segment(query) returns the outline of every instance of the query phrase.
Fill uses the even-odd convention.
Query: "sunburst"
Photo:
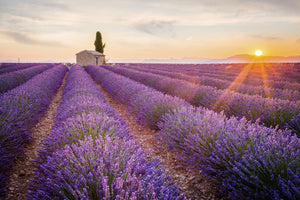
[[[260,56],[264,53],[260,50],[256,50],[255,54],[256,56]]]

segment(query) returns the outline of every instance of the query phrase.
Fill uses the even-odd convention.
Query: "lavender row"
[[[251,123],[244,119],[228,118],[221,114],[217,114],[211,111],[200,108],[186,107],[165,115],[159,125],[160,129],[157,139],[174,151],[180,153],[182,161],[193,168],[203,172],[209,177],[220,182],[225,190],[228,191],[232,199],[293,199],[295,200],[300,198],[300,140],[296,135],[292,135],[288,132],[264,127],[256,123]]]
[[[34,65],[34,63],[0,63],[0,69],[1,71],[12,67],[15,67],[16,65],[29,67],[30,66]]]
[[[10,66],[9,64],[9,66],[1,65],[0,68],[0,74],[7,73],[23,69],[37,65],[39,64],[27,63],[14,63]]]
[[[250,80],[261,80],[264,78],[271,81],[275,81],[281,82],[279,81],[289,82],[300,83],[299,75],[300,69],[300,63],[246,63],[244,64],[234,64],[219,66],[215,66],[217,67],[213,70],[209,72],[213,73],[220,74],[226,73],[227,77],[231,77],[234,79],[240,74],[246,71],[247,72],[246,81],[254,83],[256,82]],[[197,70],[200,74],[207,71],[204,67],[201,67],[201,71]]]
[[[242,94],[230,91],[218,90],[212,87],[194,84],[184,81],[144,72],[140,72],[115,66],[103,66],[105,68],[123,75],[168,94],[179,97],[186,100],[196,106],[202,106],[219,112],[223,111],[228,116],[235,116],[240,118],[245,117],[249,120],[255,121],[259,119],[263,123],[267,126],[278,126],[281,128],[285,128],[290,121],[295,118],[300,111],[300,101],[295,102],[286,100],[263,98],[257,95],[250,95]]]
[[[289,67],[285,70],[291,73],[291,74],[287,76],[286,73],[278,74],[279,78],[270,77],[269,73],[276,70],[276,66],[272,67],[272,63],[268,72],[265,68],[261,66],[255,67],[251,65],[239,64],[230,65],[226,64],[219,64],[215,65],[211,64],[192,65],[184,64],[178,65],[170,64],[172,65],[164,64],[130,64],[129,67],[135,67],[151,69],[156,70],[170,71],[195,76],[207,76],[211,78],[215,78],[231,82],[235,81],[238,83],[242,83],[247,85],[258,86],[265,85],[263,84],[267,83],[268,87],[280,89],[284,89],[295,90],[299,91],[300,85],[299,72],[300,66],[300,63],[293,64],[293,67]],[[227,71],[232,69],[236,65],[235,69],[239,69],[237,73],[233,74],[228,73]],[[253,71],[256,67],[261,70],[257,76],[253,76]],[[125,67],[128,67],[128,65],[121,65]]]
[[[168,96],[127,78],[97,66],[87,66],[88,73],[118,100],[126,105],[137,117],[141,122],[153,128],[160,130],[156,137],[161,143],[177,153],[182,160],[183,165],[199,170],[199,174],[203,172],[209,177],[220,182],[223,189],[227,191],[232,199],[300,199],[300,139],[286,131],[269,128],[262,126],[257,123],[251,123],[244,118],[240,119],[233,117],[228,118],[224,115],[212,111],[204,108],[196,108],[175,97]]]
[[[115,110],[111,108],[104,98],[102,94],[88,74],[79,66],[73,66],[67,78],[63,94],[63,99],[58,109],[56,117],[56,121],[49,136],[44,143],[44,150],[40,152],[36,176],[30,187],[29,199],[185,199],[184,196],[180,195],[177,188],[170,182],[170,178],[166,175],[163,169],[159,167],[158,160],[147,161],[145,155],[140,147],[129,133],[129,130],[125,122]]]
[[[15,63],[0,63],[0,69],[8,67],[15,65]]]
[[[231,75],[228,72],[226,73],[227,70],[231,70],[235,65],[218,64],[216,68],[210,71],[211,65],[195,65],[189,69],[188,65],[174,66],[172,65],[170,66],[162,64],[163,65],[156,65],[152,66],[151,64],[133,65],[131,64],[128,66],[132,67],[147,68],[147,69],[160,70],[170,72],[170,71],[198,77],[203,76],[225,80],[230,82],[234,81],[238,83],[242,83],[247,85],[258,86],[265,85],[263,84],[267,83],[268,87],[282,89],[299,90],[300,84],[299,73],[296,69],[300,69],[300,65],[295,63],[295,66],[291,68],[285,69],[287,71],[291,71],[292,75],[297,77],[293,83],[285,74],[277,75],[281,77],[275,80],[270,77],[269,72],[267,72],[265,68],[258,67],[259,71],[259,75],[253,76],[252,70],[256,68],[251,65],[246,65],[236,66],[236,68],[239,68],[238,73]],[[276,70],[276,66],[273,67],[271,63],[270,71]]]
[[[158,129],[157,124],[161,119],[162,115],[174,109],[188,104],[187,102],[177,97],[173,97],[169,95],[160,92],[154,89],[142,84],[136,82],[130,79],[114,73],[101,67],[91,66],[87,66],[86,70],[92,77],[95,81],[101,84],[101,86],[120,102],[128,106],[130,111],[137,115],[138,121],[148,126],[153,129]]]
[[[7,73],[0,75],[0,94],[8,91],[9,90],[14,88],[22,84],[30,79],[36,75],[54,66],[52,65],[38,65],[36,66],[35,66],[21,70],[20,70],[13,72]]]
[[[13,160],[18,156],[22,155],[25,146],[30,140],[30,128],[32,128],[44,114],[53,96],[61,84],[67,69],[64,65],[57,65],[38,75],[22,85],[11,90],[3,94],[0,98],[0,176],[0,196],[5,194],[5,190],[7,186],[7,180],[10,170],[13,165]]]
[[[140,66],[144,68],[161,69],[167,71],[174,71],[188,74],[201,75],[210,75],[231,81],[235,80],[240,74],[244,75],[243,81],[248,84],[254,85],[258,85],[263,83],[264,79],[271,82],[285,83],[289,85],[289,83],[294,83],[299,86],[300,82],[299,75],[300,69],[300,63],[247,63],[243,64],[201,64],[195,65],[183,64],[179,65],[173,64],[169,65],[163,64],[130,64],[130,66]]]
[[[300,83],[300,82],[297,78],[293,78],[296,80],[292,81],[289,81],[291,80],[287,77],[283,76],[282,77],[277,79],[273,79],[266,75],[266,72],[262,72],[262,73],[258,78],[254,78],[250,75],[245,74],[245,72],[248,73],[246,68],[245,71],[244,71],[239,74],[235,76],[231,76],[231,77],[225,74],[209,73],[198,73],[195,75],[200,76],[207,76],[219,79],[228,80],[226,81],[241,83],[251,86],[259,86],[266,85],[266,87],[270,87],[276,89],[280,89],[284,90],[285,89],[290,90],[294,90],[299,91]],[[299,76],[300,75],[298,71],[297,76]]]
[[[300,84],[299,81],[295,82],[292,82],[287,79],[289,78],[285,79],[283,78],[279,80],[273,80],[268,78],[264,75],[261,76],[261,78],[257,78],[255,79],[248,75],[242,74],[242,78],[236,79],[239,75],[230,77],[224,74],[208,73],[198,73],[197,76],[207,76],[219,79],[221,79],[233,82],[233,81],[237,81],[237,83],[242,83],[247,85],[256,86],[267,85],[267,87],[270,87],[276,89],[283,89],[294,90],[299,91]]]
[[[156,69],[149,69],[142,67],[135,66],[134,68],[129,66],[129,68],[140,71],[161,75],[182,80],[197,84],[215,87],[218,89],[227,90],[233,91],[245,94],[254,95],[259,95],[265,98],[267,97],[295,101],[300,100],[300,91],[285,89],[274,88],[268,87],[268,81],[262,86],[253,86],[236,82],[226,81],[228,80],[214,78],[209,74],[205,76],[193,76],[182,73],[177,72],[173,72]]]

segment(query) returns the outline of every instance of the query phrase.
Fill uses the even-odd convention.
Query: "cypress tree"
[[[103,45],[102,40],[102,36],[100,32],[98,30],[96,33],[96,39],[94,43],[95,47],[95,50],[103,54],[105,46],[105,42]]]

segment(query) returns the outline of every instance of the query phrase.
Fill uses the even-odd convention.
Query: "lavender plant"
[[[192,104],[196,106],[202,106],[219,112],[222,111],[228,116],[235,116],[239,118],[245,117],[254,122],[260,118],[260,122],[267,126],[272,126],[274,127],[278,125],[280,128],[284,128],[285,124],[300,112],[300,101],[292,101],[266,98],[256,95],[247,95],[225,90],[218,90],[212,87],[192,84],[184,81],[181,81],[163,76],[133,70],[114,66],[102,66],[108,69],[154,88],[162,92],[185,99]]]
[[[0,195],[4,195],[7,184],[6,182],[15,157],[22,155],[24,147],[30,140],[30,128],[34,126],[43,115],[50,103],[51,98],[59,87],[67,70],[66,66],[58,65],[34,77],[24,84],[13,89],[3,94],[0,98],[0,162],[1,160],[0,171],[1,176],[0,185]]]
[[[143,85],[124,77],[117,75],[106,70],[102,68],[102,69],[92,66],[87,66],[86,71],[90,73],[95,80],[101,80],[102,87],[112,94],[123,103],[127,105],[132,112],[136,114],[139,122],[145,124],[154,129],[157,129],[157,123],[165,113],[171,112],[174,109],[183,105],[188,105],[185,101],[181,99],[172,97],[168,95],[164,95],[157,91],[149,88]]]
[[[32,63],[10,63],[10,65],[7,65],[2,63],[0,67],[0,74],[8,73],[11,72],[24,69],[38,65],[40,64]]]
[[[196,108],[190,105],[183,104],[167,111],[158,118],[162,121],[155,124],[160,131],[156,138],[163,144],[167,146],[179,155],[185,165],[203,172],[209,177],[220,182],[224,190],[228,191],[232,198],[253,199],[263,199],[268,196],[275,199],[298,199],[299,185],[299,138],[292,134],[287,130],[279,130],[260,125],[259,121],[253,123],[243,118],[227,117],[222,113],[217,113],[204,108]],[[136,88],[140,87],[138,83],[112,73],[108,73],[107,70],[98,67],[88,66],[86,70],[99,80],[104,87],[112,81],[114,86],[119,88],[108,87],[108,91],[114,94],[116,98],[122,97],[123,93],[131,93],[129,87]],[[138,117],[140,111],[147,114],[146,110],[152,107],[151,101],[157,97],[163,99],[159,102],[167,102],[167,96],[165,96],[158,92],[156,96],[152,96],[150,92],[146,94],[147,89],[143,86],[140,88],[144,88],[140,94],[145,94],[144,98],[138,94],[134,94],[130,95],[131,101],[125,101],[128,106],[139,105],[145,110],[139,110],[139,106],[134,112]],[[153,115],[142,114],[146,118],[151,119]],[[124,91],[119,93],[120,89]]]
[[[79,66],[73,66],[70,70],[63,93],[63,99],[58,109],[55,124],[49,136],[43,144],[44,150],[39,153],[39,158],[37,161],[37,168],[36,177],[31,183],[29,195],[29,199],[142,199],[185,199],[171,181],[162,168],[159,167],[159,162],[155,160],[148,161],[140,146],[133,139],[126,125],[119,115],[108,105],[100,91],[91,80],[85,71]],[[75,84],[79,79],[81,84]]]
[[[295,200],[300,198],[300,140],[296,136],[286,135],[279,132],[278,134],[271,134],[265,137],[264,140],[253,144],[247,153],[239,160],[232,163],[232,167],[229,167],[226,172],[226,177],[223,181],[223,185],[229,190],[233,199],[265,199],[269,198],[274,199],[288,199]]]
[[[91,112],[96,113],[105,113],[109,116],[113,117],[117,117],[120,115],[112,108],[102,99],[98,98],[95,96],[85,96],[81,95],[72,98],[67,101],[63,101],[60,105],[58,109],[59,111],[57,112],[56,121],[63,121],[70,117],[72,117],[76,115],[85,114],[83,113],[87,114]]]
[[[272,88],[282,90],[290,90],[299,91],[300,86],[299,79],[299,64],[297,63],[259,63],[255,64],[251,63],[239,64],[172,64],[144,64],[140,63],[136,64],[123,64],[121,63],[116,66],[134,69],[137,69],[141,71],[151,71],[156,74],[169,75],[173,78],[187,79],[196,83],[202,83],[206,84],[206,78],[212,78],[224,81],[220,82],[221,81],[214,82],[217,84],[210,86],[222,87],[222,85],[227,86],[228,82],[233,83],[233,86],[238,86],[237,89],[243,85],[258,87],[264,85],[264,89],[268,90]],[[189,75],[189,78],[185,77]]]
[[[117,137],[113,139],[108,136],[96,138],[87,137],[75,144],[65,146],[50,157],[47,157],[47,161],[40,166],[41,170],[39,170],[37,174],[38,179],[34,182],[38,187],[32,189],[31,196],[29,199],[127,199],[185,199],[178,192],[177,188],[171,185],[168,178],[158,166],[160,165],[156,159],[149,162],[144,158],[142,149],[132,140],[123,140]]]
[[[262,84],[258,86],[254,86],[237,82],[238,83],[232,82],[235,80],[226,80],[226,77],[219,78],[217,77],[213,77],[216,72],[214,71],[210,73],[197,75],[192,75],[186,74],[184,70],[178,72],[168,71],[164,69],[164,65],[161,65],[161,68],[154,69],[148,68],[148,65],[140,67],[141,66],[128,66],[128,68],[144,72],[148,72],[154,74],[162,75],[164,76],[186,81],[193,83],[198,84],[215,87],[218,89],[233,91],[245,94],[254,95],[259,95],[265,98],[268,97],[281,99],[286,100],[291,100],[295,101],[300,100],[300,92],[296,90],[286,89],[274,88],[267,86],[262,83]]]
[[[291,130],[292,130],[292,132],[298,135],[299,138],[300,136],[300,112],[298,115],[292,118],[290,122],[287,123],[286,127]]]
[[[148,93],[147,92],[141,93],[139,93],[136,97],[132,99],[131,106],[131,110],[135,113],[137,117],[139,122],[148,126],[152,129],[154,129],[158,130],[157,124],[161,119],[164,114],[172,112],[173,110],[178,108],[187,103],[178,98],[174,98],[168,95],[164,95],[155,91],[153,91]]]
[[[74,143],[77,143],[82,140],[87,136],[94,138],[101,136],[103,137],[108,136],[115,137],[117,136],[121,138],[128,139],[132,139],[132,135],[129,135],[129,130],[126,125],[121,119],[119,121],[117,118],[111,117],[104,113],[97,113],[91,112],[85,115],[85,113],[73,116],[66,119],[60,123],[57,123],[53,128],[51,132],[49,137],[44,142],[43,146],[45,150],[40,152],[40,161],[38,162],[43,162],[46,157],[53,154],[56,150],[60,149],[66,145],[70,145]]]
[[[272,199],[295,199],[299,198],[299,164],[300,140],[296,136],[292,136],[290,132],[267,128],[262,126],[257,123],[251,123],[244,119],[228,118],[208,110],[190,107],[186,107],[165,115],[159,125],[161,130],[157,138],[171,149],[179,153],[182,160],[189,166],[203,172],[209,177],[222,183],[224,190],[228,191],[232,198],[241,199],[264,199],[268,197],[272,197]]]
[[[35,66],[21,70],[16,71],[8,73],[2,74],[0,76],[0,94],[8,91],[9,90],[14,88],[22,84],[27,81],[34,76],[54,66],[50,65],[38,65],[36,66]]]

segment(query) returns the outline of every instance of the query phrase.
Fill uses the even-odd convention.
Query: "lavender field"
[[[38,153],[38,157],[34,160],[35,168],[31,170],[35,176],[28,181],[27,199],[175,199],[201,199],[205,198],[186,195],[186,191],[172,180],[168,167],[161,167],[166,164],[157,158],[152,158],[135,137],[121,114],[110,105],[100,88],[107,92],[120,104],[125,106],[138,123],[153,130],[152,135],[159,144],[156,148],[176,154],[177,164],[182,168],[191,170],[213,181],[220,195],[217,199],[300,199],[300,63],[201,64],[162,64],[120,63],[97,66],[90,65],[86,66],[57,64],[14,64],[2,63],[0,69],[0,196],[7,199],[7,193],[13,186],[9,180],[13,173],[12,169],[17,159],[23,156],[26,151],[26,146],[31,143],[32,129],[43,117],[59,87],[64,87],[51,130]]]

